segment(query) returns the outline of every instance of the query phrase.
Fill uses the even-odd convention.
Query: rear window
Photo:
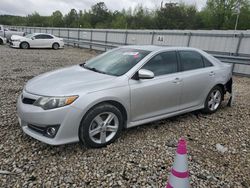
[[[202,57],[198,52],[192,51],[181,51],[179,52],[181,63],[181,67],[182,71],[192,70],[196,69],[203,68],[203,61]]]
[[[204,66],[206,67],[210,67],[214,65],[208,60],[204,57],[203,58]]]

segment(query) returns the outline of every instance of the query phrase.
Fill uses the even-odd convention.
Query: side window
[[[204,66],[206,67],[210,67],[214,65],[208,60],[204,57],[203,58]]]
[[[43,35],[43,39],[52,39],[53,37],[49,35]]]
[[[145,64],[142,68],[145,69],[152,71],[155,75],[156,76],[158,76],[166,74],[174,73],[178,71],[178,67],[176,53],[175,51],[170,51],[168,52],[164,52],[159,54],[155,56]]]
[[[179,54],[180,55],[181,67],[182,71],[192,70],[197,69],[204,67],[203,62],[202,56],[197,52],[193,51],[180,51]]]
[[[38,35],[34,36],[35,38],[36,39],[42,39],[42,35]]]

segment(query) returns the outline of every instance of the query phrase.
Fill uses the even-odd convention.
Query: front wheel
[[[20,44],[20,48],[23,49],[28,49],[29,48],[29,44],[27,42],[23,42]]]
[[[210,114],[211,114],[217,111],[221,104],[223,96],[223,93],[221,87],[217,86],[215,86],[209,93],[206,99],[205,104],[205,109],[204,107],[203,112]]]
[[[79,133],[79,140],[87,146],[97,148],[105,146],[115,141],[119,136],[122,130],[123,122],[124,122],[122,114],[118,108],[112,105],[108,104],[102,104],[95,107],[89,111],[83,119],[80,126]]]

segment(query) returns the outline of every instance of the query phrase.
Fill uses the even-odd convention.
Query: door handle
[[[209,76],[214,76],[215,74],[214,70],[213,72],[212,70],[209,74]]]
[[[181,79],[177,77],[177,78],[174,79],[173,83],[179,83],[183,80]]]

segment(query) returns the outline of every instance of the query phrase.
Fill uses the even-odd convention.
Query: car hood
[[[23,36],[17,35],[12,35],[11,38],[11,40],[30,40],[30,39]]]
[[[69,67],[46,73],[33,78],[27,83],[25,87],[25,91],[34,94],[44,96],[60,96],[79,95],[85,93],[91,92],[104,89],[109,87],[109,83],[113,83],[110,81],[117,77],[108,75],[95,72],[84,68],[78,65]]]

